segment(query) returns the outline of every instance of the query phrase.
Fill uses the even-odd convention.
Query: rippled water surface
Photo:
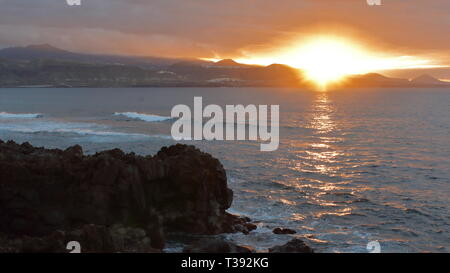
[[[246,236],[237,234],[227,236],[238,243],[252,246],[259,251],[266,251],[267,247],[286,242],[293,236],[271,234],[274,227],[288,227],[298,230],[297,236],[305,239],[319,252],[366,252],[367,243],[375,240],[380,242],[382,251],[420,252],[425,251],[450,252],[450,89],[360,89],[329,92],[312,92],[294,89],[220,88],[149,88],[145,89],[0,89],[0,138],[4,140],[28,141],[35,145],[64,148],[76,143],[82,145],[86,154],[115,147],[142,154],[154,154],[162,146],[171,145],[170,128],[173,120],[169,119],[171,108],[177,104],[193,105],[193,96],[202,96],[204,104],[280,104],[280,148],[274,152],[260,152],[260,142],[240,141],[200,141],[190,142],[220,159],[227,171],[230,187],[236,192],[231,212],[250,216],[258,225],[258,230]]]

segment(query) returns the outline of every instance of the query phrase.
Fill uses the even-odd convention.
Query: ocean
[[[318,252],[368,252],[367,246],[370,241],[379,241],[382,252],[450,252],[450,89],[358,89],[323,92],[283,88],[126,88],[104,89],[86,88],[54,89],[38,88],[10,89],[4,88],[0,90],[0,140],[27,141],[36,146],[63,149],[79,143],[87,154],[113,148],[144,155],[156,153],[161,147],[174,144],[170,132],[173,121],[170,117],[172,107],[178,104],[193,105],[193,96],[202,96],[204,104],[280,105],[280,143],[278,151],[262,152],[258,141],[183,141],[211,154],[222,162],[227,172],[229,186],[234,192],[234,200],[229,212],[250,217],[259,228],[248,235],[230,234],[225,236],[238,244],[251,246],[262,253],[272,246],[285,243],[293,237],[302,238]],[[298,230],[296,235],[274,235],[271,230],[276,227],[284,227]],[[178,241],[169,242],[168,251],[175,251],[183,246]]]

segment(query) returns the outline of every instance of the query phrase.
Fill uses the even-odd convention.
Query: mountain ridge
[[[447,83],[436,78],[428,74],[423,74],[419,76],[412,79],[411,78],[411,82],[418,84],[435,84],[442,85],[447,84]]]
[[[242,64],[232,59],[225,59],[214,62],[197,59],[174,59],[154,57],[144,57],[77,53],[58,48],[48,44],[39,44],[22,47],[12,47],[0,49],[0,87],[36,86],[71,87],[75,86],[96,87],[172,86],[231,86],[280,87],[303,87],[314,88],[314,84],[307,80],[302,71],[283,64],[273,64],[266,66]],[[362,75],[350,75],[341,81],[328,85],[332,88],[385,87],[435,87],[450,86],[450,84],[439,80],[429,75],[422,75],[411,80],[388,77],[378,73],[369,73]]]

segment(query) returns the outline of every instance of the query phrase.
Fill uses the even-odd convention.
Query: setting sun
[[[337,81],[346,75],[351,74],[360,73],[366,70],[365,64],[368,63],[369,56],[360,49],[350,43],[335,39],[325,38],[319,38],[310,41],[288,53],[286,57],[285,57],[292,66],[303,69],[307,77],[311,80],[323,86],[330,82]]]
[[[321,89],[325,89],[328,84],[342,80],[348,75],[361,74],[386,70],[397,69],[430,68],[441,66],[433,64],[431,60],[423,58],[412,56],[380,54],[378,50],[371,50],[352,39],[340,37],[332,35],[323,35],[321,36],[315,36],[300,40],[290,44],[289,46],[277,49],[269,54],[259,54],[246,52],[247,58],[235,58],[237,62],[246,64],[269,65],[273,63],[285,64],[303,71],[307,79],[314,83]],[[220,60],[218,58],[206,60]]]
[[[290,50],[282,58],[284,63],[303,70],[307,78],[319,85],[322,88],[326,88],[327,84],[338,81],[349,75],[357,74],[361,74],[383,70],[396,69],[430,68],[440,66],[431,64],[430,60],[409,56],[388,56],[373,52],[360,46],[357,42],[347,39],[339,38],[331,36],[329,37],[326,36],[322,37],[315,37],[308,40],[301,45]]]

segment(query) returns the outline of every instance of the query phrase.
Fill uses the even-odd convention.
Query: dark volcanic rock
[[[292,229],[286,228],[275,228],[273,231],[274,234],[296,234],[296,231]]]
[[[48,235],[40,237],[32,237],[26,235],[14,238],[8,238],[8,236],[0,235],[0,253],[68,253],[72,251],[72,248],[68,249],[67,246],[68,242],[78,242],[80,246],[80,252],[87,253],[134,252],[147,253],[162,252],[150,246],[150,238],[146,237],[146,233],[143,229],[135,228],[126,228],[119,225],[115,225],[109,228],[104,226],[90,225],[85,225],[77,230],[65,231],[57,230]]]
[[[314,253],[313,249],[312,249],[301,240],[299,239],[294,239],[281,246],[277,246],[270,248],[269,247],[269,252],[272,253]]]
[[[250,253],[255,252],[251,248],[243,246],[239,246],[230,242],[217,238],[205,238],[199,240],[193,244],[188,246],[184,248],[183,252],[186,253]]]
[[[253,227],[246,218],[242,218],[226,213],[232,202],[233,193],[227,186],[227,178],[224,168],[218,160],[194,147],[180,144],[167,148],[163,147],[157,155],[144,157],[125,153],[118,149],[101,152],[91,156],[84,156],[80,146],[74,146],[65,150],[36,148],[27,143],[19,145],[11,141],[7,143],[0,141],[0,220],[0,231],[10,236],[25,236],[44,238],[59,230],[68,231],[85,228],[87,224],[108,228],[116,224],[143,229],[146,233],[151,247],[161,249],[164,245],[164,233],[173,231],[200,234],[216,234],[228,232],[241,232],[248,233]]]

